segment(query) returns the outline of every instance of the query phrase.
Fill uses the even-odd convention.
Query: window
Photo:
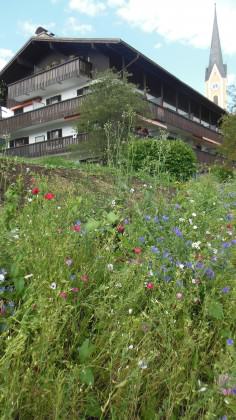
[[[216,94],[213,99],[214,103],[218,105],[218,97]]]
[[[61,101],[61,95],[56,95],[58,96],[49,97],[51,98],[46,99],[46,105],[50,105]]]
[[[19,109],[14,110],[14,115],[15,115],[23,114],[23,107],[21,108],[17,108]]]
[[[176,111],[176,90],[169,86],[164,84],[164,93],[163,106],[174,111]]]
[[[89,93],[89,89],[88,87],[84,87],[77,90],[77,96],[82,96]]]
[[[9,142],[10,148],[14,147],[18,147],[29,144],[29,137],[23,137],[21,138],[20,138],[12,140]]]
[[[49,131],[47,133],[47,140],[51,140],[61,138],[62,136],[62,129],[57,129]]]
[[[45,135],[39,135],[41,136],[36,136],[35,139],[35,143],[45,141]]]
[[[184,94],[180,92],[179,91],[178,98],[178,113],[188,118],[189,116],[189,98]]]

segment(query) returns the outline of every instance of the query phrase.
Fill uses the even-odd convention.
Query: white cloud
[[[25,36],[30,37],[35,35],[35,30],[36,32],[37,27],[41,26],[49,30],[51,30],[55,27],[55,23],[54,22],[44,23],[34,23],[31,21],[19,21],[18,23],[18,27],[21,33]]]
[[[72,32],[81,34],[85,34],[91,32],[93,29],[92,25],[88,24],[84,24],[80,23],[77,19],[73,17],[70,17],[66,20],[64,33]]]
[[[228,80],[228,85],[232,85],[236,83],[236,74],[229,74],[227,78]]]
[[[146,0],[142,2],[139,0],[107,0],[107,4],[116,6],[116,11],[119,17],[123,20],[134,26],[138,27],[145,32],[150,33],[159,33],[166,41],[173,42],[178,42],[190,45],[197,48],[209,48],[213,24],[214,8],[214,4],[213,0],[200,0],[196,1],[182,0],[177,1],[169,0]],[[236,54],[236,45],[235,41],[236,35],[236,4],[235,0],[218,0],[217,5],[217,10],[222,46],[224,53],[232,54]]]
[[[106,9],[106,4],[102,2],[94,0],[70,0],[69,3],[69,8],[72,10],[78,11],[78,12],[86,14],[90,16],[94,16],[102,12]]]
[[[12,50],[3,48],[0,48],[0,70],[2,69],[13,56],[14,54]]]
[[[162,47],[162,43],[158,42],[158,43],[154,45],[155,50],[156,49],[160,49]]]

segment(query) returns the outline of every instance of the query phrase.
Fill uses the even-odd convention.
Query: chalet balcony
[[[45,141],[35,143],[21,146],[7,149],[4,153],[8,156],[16,156],[33,158],[34,157],[40,157],[46,155],[62,154],[70,151],[75,146],[81,144],[87,143],[88,137],[89,136],[85,133],[75,136],[68,136],[56,139]],[[89,158],[88,154],[83,152],[81,155],[81,160]]]
[[[86,83],[91,77],[92,64],[83,60],[77,58],[55,66],[47,70],[44,70],[30,76],[12,84],[8,85],[8,107],[10,108],[14,101],[22,102],[31,98],[32,97],[45,96],[45,88],[50,95],[62,89],[57,86],[63,86],[67,88],[74,84],[75,79],[80,78],[81,83]]]
[[[24,128],[42,124],[48,122],[56,120],[64,119],[71,116],[76,115],[79,111],[79,107],[84,97],[76,97],[74,98],[58,102],[57,103],[41,107],[35,110],[27,112],[7,118],[0,120],[0,135],[7,135],[16,131]]]
[[[176,112],[163,107],[152,103],[150,106],[152,118],[170,127],[184,132],[188,132],[192,136],[201,139],[207,139],[213,146],[215,141],[217,143],[222,143],[222,135],[218,132],[199,123],[195,122],[188,118],[181,115]]]

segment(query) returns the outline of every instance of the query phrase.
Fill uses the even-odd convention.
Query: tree
[[[104,73],[99,75],[90,85],[88,93],[84,98],[79,110],[80,116],[77,126],[77,132],[96,132],[96,135],[106,136],[107,124],[109,123],[111,129],[116,131],[122,122],[124,127],[128,127],[130,124],[130,118],[128,118],[126,122],[126,116],[131,113],[133,114],[132,123],[133,127],[137,122],[138,115],[148,115],[148,105],[143,95],[139,93],[134,85],[128,82],[128,74],[122,74],[109,70]],[[125,138],[125,130],[122,131]]]
[[[223,141],[222,145],[220,149],[221,153],[230,161],[236,161],[236,114],[226,114],[222,119],[221,124],[221,128],[223,136]]]

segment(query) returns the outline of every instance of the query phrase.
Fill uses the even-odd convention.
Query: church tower
[[[209,64],[206,70],[205,80],[206,90],[206,94],[207,98],[219,105],[221,107],[225,109],[227,108],[227,65],[223,64],[223,60],[220,39],[217,19],[216,4],[215,7],[215,12],[213,29],[211,45],[210,54]]]

